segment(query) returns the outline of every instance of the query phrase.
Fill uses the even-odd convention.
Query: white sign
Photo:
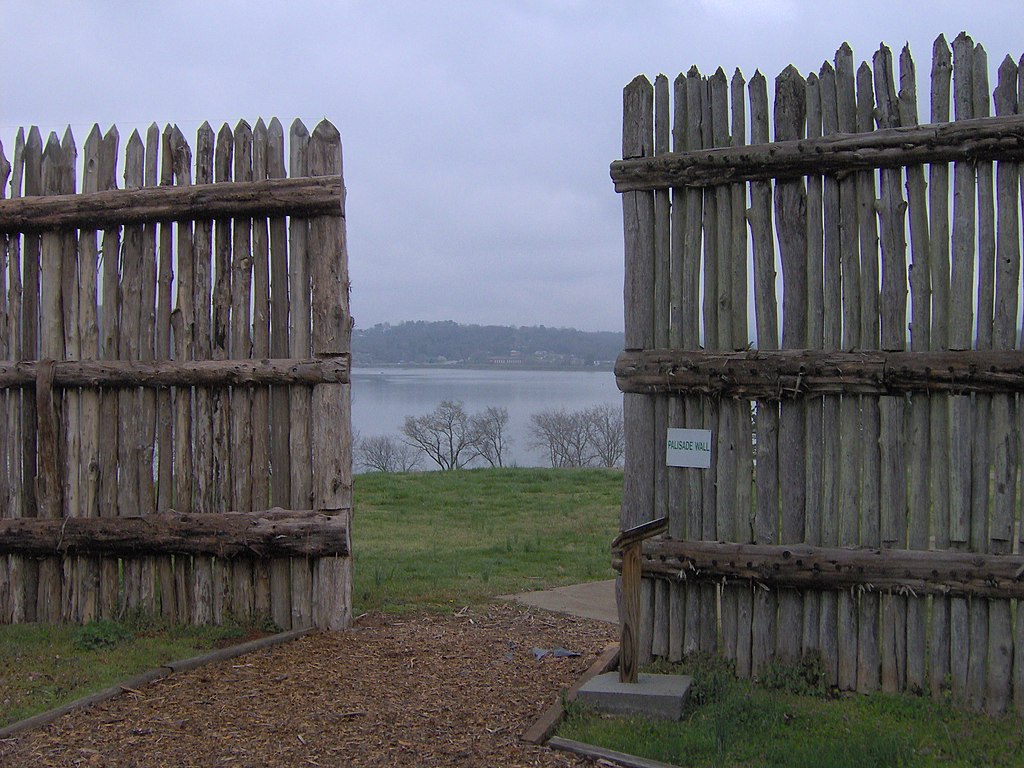
[[[710,468],[711,462],[711,446],[712,434],[710,430],[688,429],[678,429],[668,428],[666,459],[667,465],[675,467]]]

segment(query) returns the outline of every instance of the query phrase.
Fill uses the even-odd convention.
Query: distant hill
[[[610,366],[624,346],[624,334],[617,332],[586,332],[573,329],[538,326],[525,327],[465,325],[450,321],[435,322],[409,321],[394,325],[386,323],[352,331],[353,364],[357,366],[388,364],[450,364],[539,367],[577,367]]]

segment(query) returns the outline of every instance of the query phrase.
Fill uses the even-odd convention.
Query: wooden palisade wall
[[[351,615],[349,347],[350,328],[340,135],[326,120],[310,134],[298,119],[291,126],[289,163],[283,126],[276,120],[199,129],[193,149],[176,126],[131,133],[122,161],[124,188],[118,188],[119,131],[92,129],[80,154],[70,130],[43,143],[39,130],[18,131],[12,162],[0,153],[0,282],[0,533],[0,622],[85,621],[139,611],[194,624],[267,617],[282,627],[344,627]]]
[[[628,424],[623,529],[667,515],[669,533],[644,545],[642,654],[677,659],[693,651],[719,651],[735,661],[739,674],[757,677],[770,662],[819,653],[830,682],[843,690],[950,691],[956,699],[994,713],[1024,706],[1024,612],[1018,607],[1024,570],[1019,466],[1024,360],[1019,333],[1022,189],[1018,163],[1024,159],[1024,64],[1007,57],[999,67],[992,105],[986,51],[962,33],[951,48],[941,36],[933,48],[930,112],[918,113],[914,62],[905,48],[896,66],[885,45],[857,69],[848,45],[806,79],[791,66],[776,78],[773,110],[764,76],[689,71],[675,80],[637,78],[624,91],[623,159],[612,164],[612,177],[624,200],[626,348],[616,367]],[[704,428],[713,432],[713,462],[709,470],[667,468],[664,443],[668,427]]]

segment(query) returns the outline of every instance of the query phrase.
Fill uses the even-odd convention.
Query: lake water
[[[622,398],[611,371],[552,371],[489,369],[481,370],[438,368],[370,368],[352,370],[352,418],[354,430],[361,436],[389,435],[399,437],[405,416],[417,416],[433,411],[442,400],[461,401],[467,413],[472,414],[491,406],[504,407],[508,412],[511,443],[505,459],[506,465],[543,466],[548,464],[543,452],[530,447],[529,425],[531,415],[542,411],[562,409],[574,411],[606,403],[621,408]],[[426,456],[422,468],[434,468]]]

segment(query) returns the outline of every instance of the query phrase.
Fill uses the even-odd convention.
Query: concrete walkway
[[[560,613],[603,621],[614,624],[618,624],[618,616],[615,589],[615,580],[613,579],[512,595],[504,595],[499,598]]]

